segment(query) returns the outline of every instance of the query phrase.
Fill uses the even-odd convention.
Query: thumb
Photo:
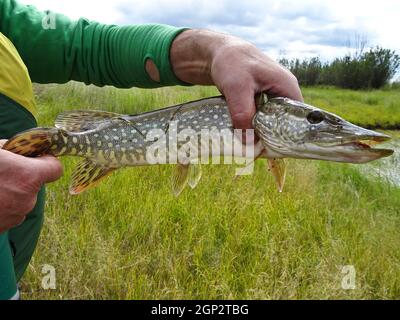
[[[30,162],[32,166],[37,172],[41,180],[41,183],[44,183],[56,181],[63,173],[63,169],[60,161],[56,158],[52,156],[43,156],[35,158],[29,158]]]

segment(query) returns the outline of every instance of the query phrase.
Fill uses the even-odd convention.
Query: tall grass
[[[360,91],[338,89],[331,87],[309,87],[303,89],[304,98],[307,103],[320,107],[328,111],[333,112],[354,123],[370,129],[400,129],[400,90],[382,90]]]
[[[253,175],[233,179],[234,168],[227,166],[204,166],[203,177],[195,191],[185,190],[177,200],[170,192],[171,166],[160,166],[124,169],[118,171],[96,188],[78,196],[68,195],[68,185],[76,159],[62,158],[66,172],[61,180],[48,186],[45,225],[36,253],[22,283],[23,299],[49,298],[150,299],[210,298],[235,299],[307,299],[398,298],[400,294],[400,242],[399,225],[400,190],[382,181],[368,179],[351,165],[304,161],[289,161],[289,170],[285,189],[282,194],[277,192],[273,179],[267,172],[264,161],[258,161]],[[65,109],[94,108],[126,113],[132,113],[215,94],[215,88],[182,88],[151,90],[125,90],[89,88],[73,84],[66,86],[43,87],[37,88],[41,125],[51,125],[57,113]],[[42,274],[41,269],[44,264],[50,264],[56,268],[57,290],[41,289]],[[356,290],[346,290],[341,287],[343,265],[353,265],[356,270]],[[305,95],[309,100],[325,102],[321,96],[330,96],[325,89],[306,89]],[[338,99],[339,92],[332,91],[333,99]]]

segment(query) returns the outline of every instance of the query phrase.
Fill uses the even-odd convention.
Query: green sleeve
[[[177,79],[172,70],[169,57],[170,46],[175,37],[185,29],[164,25],[156,24],[121,26],[107,25],[82,19],[73,21],[63,15],[38,11],[35,7],[23,5],[14,0],[0,0],[0,31],[11,40],[21,56],[29,71],[32,81],[40,83],[64,83],[70,80],[75,80],[100,86],[109,85],[126,88],[134,86],[148,88],[169,85],[186,84]],[[160,74],[160,83],[153,81],[145,71],[145,60],[150,57],[158,67]]]

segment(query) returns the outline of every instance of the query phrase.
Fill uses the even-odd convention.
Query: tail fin
[[[35,128],[19,133],[10,139],[4,144],[3,149],[17,154],[29,157],[35,157],[47,154],[56,155],[59,148],[56,142],[58,139],[60,133],[61,133],[59,129],[51,128]],[[55,135],[58,137],[54,139]]]

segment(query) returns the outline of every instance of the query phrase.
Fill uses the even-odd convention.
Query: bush
[[[299,59],[295,59],[290,61],[286,59],[281,59],[280,62],[282,64],[294,73],[299,81],[300,84],[307,86],[311,86],[319,84],[319,80],[321,76],[322,68],[322,63],[318,57],[315,57],[301,61]]]
[[[295,59],[291,60],[281,59],[280,63],[289,69],[298,79],[300,84],[305,86],[320,85],[331,85],[349,89],[376,89],[381,88],[386,85],[395,74],[400,65],[400,57],[392,50],[379,47],[375,47],[366,52],[359,52],[354,55],[347,55],[341,58],[337,58],[330,62],[323,64],[318,57],[303,60]]]

